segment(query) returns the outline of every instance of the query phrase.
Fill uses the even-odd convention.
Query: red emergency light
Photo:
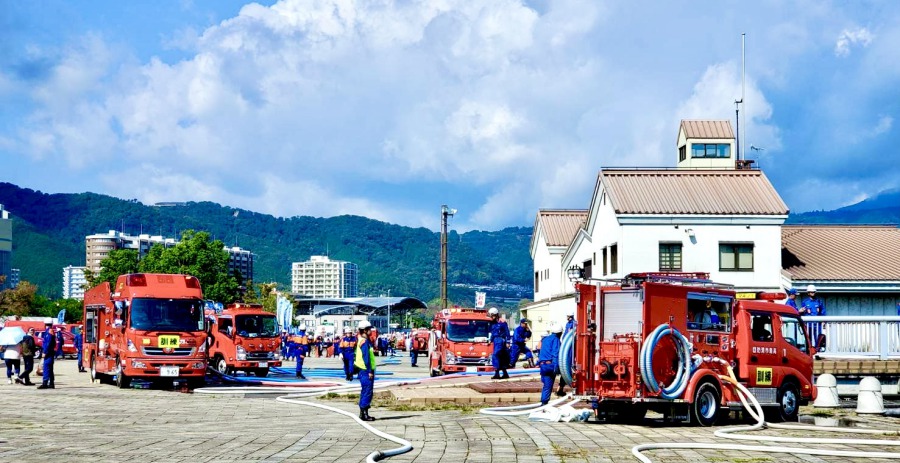
[[[199,289],[200,287],[199,281],[197,278],[190,276],[185,276],[185,283],[187,288]]]
[[[145,274],[130,274],[126,276],[126,286],[147,286],[147,282]]]
[[[758,292],[756,298],[760,300],[766,300],[770,301],[783,300],[787,298],[787,296],[785,293],[777,292]]]

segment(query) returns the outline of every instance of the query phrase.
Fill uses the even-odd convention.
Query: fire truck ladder
[[[709,279],[709,274],[704,272],[648,272],[646,273],[633,273],[626,276],[623,280],[623,286],[640,286],[640,284],[645,282],[662,283],[687,286],[699,286],[711,289],[720,289],[731,290],[735,287],[729,284],[719,283],[713,281]]]

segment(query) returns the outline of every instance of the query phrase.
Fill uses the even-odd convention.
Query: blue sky
[[[793,211],[837,208],[900,186],[900,58],[900,2],[758,1],[610,2],[594,0],[288,1],[245,4],[235,1],[0,1],[0,180],[51,193],[90,191],[150,203],[161,201],[210,201],[279,216],[357,214],[393,223],[437,229],[441,203],[459,209],[453,228],[493,230],[508,226],[531,225],[538,208],[587,208],[598,170],[605,166],[674,166],[678,124],[681,119],[731,119],[741,89],[741,32],[747,33],[746,133],[742,144],[764,149],[745,152],[761,166]]]

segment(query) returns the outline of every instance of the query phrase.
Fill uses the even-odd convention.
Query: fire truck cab
[[[634,274],[619,282],[584,282],[576,285],[578,305],[572,374],[576,393],[590,401],[598,417],[630,421],[642,419],[648,410],[660,412],[672,419],[710,427],[726,411],[743,409],[736,388],[729,379],[733,371],[734,378],[757,397],[770,421],[797,421],[800,406],[815,398],[816,390],[812,382],[813,350],[800,317],[793,308],[773,302],[786,297],[779,293],[736,293],[731,287],[710,282],[704,273],[685,274]]]
[[[84,298],[84,318],[83,365],[90,370],[92,380],[114,376],[117,386],[125,389],[133,378],[161,380],[185,381],[194,386],[203,384],[206,371],[206,336],[202,294],[199,281],[193,276],[172,274],[129,274],[119,276],[113,289],[108,281],[88,290]]]
[[[261,304],[236,303],[226,306],[221,312],[207,311],[209,333],[208,344],[208,355],[212,366],[221,373],[229,375],[236,371],[243,371],[254,374],[259,377],[266,377],[270,367],[281,367],[281,357],[279,352],[280,338],[275,314],[264,311]]]
[[[433,319],[429,343],[429,351],[431,376],[438,376],[445,373],[478,372],[492,371],[491,362],[492,347],[490,343],[490,326],[491,320],[486,310],[469,308],[449,308],[438,312]]]

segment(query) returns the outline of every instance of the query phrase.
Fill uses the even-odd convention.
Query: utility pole
[[[446,309],[448,305],[447,294],[447,266],[448,256],[447,249],[448,217],[454,216],[457,211],[456,209],[451,209],[446,205],[442,205],[441,214],[442,212],[441,231],[441,308]]]

